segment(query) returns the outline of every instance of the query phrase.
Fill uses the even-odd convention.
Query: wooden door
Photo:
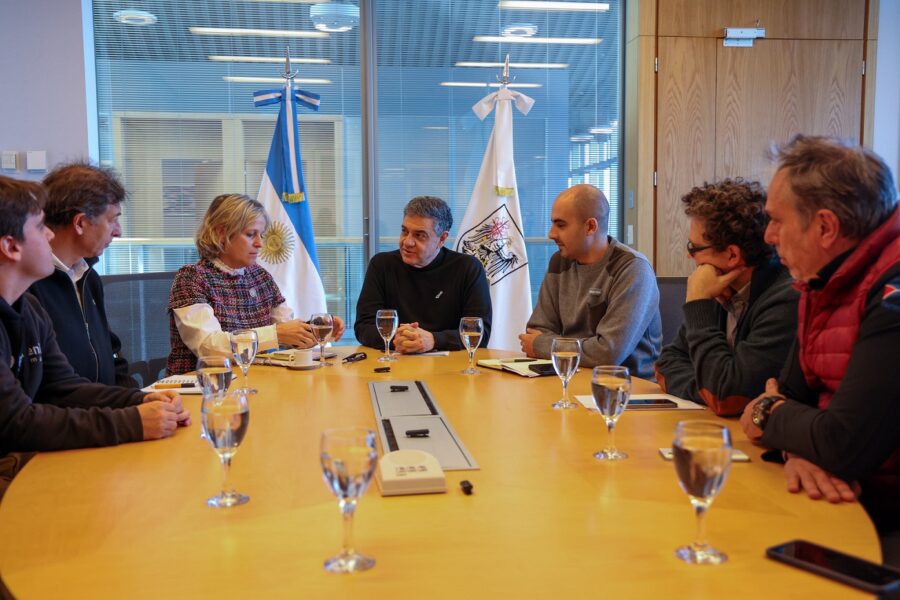
[[[762,0],[754,3],[741,0],[660,0],[658,49],[655,238],[654,263],[659,276],[682,276],[691,273],[694,264],[686,255],[687,221],[679,198],[694,186],[728,177],[756,179],[767,185],[773,169],[767,151],[798,133],[832,135],[858,140],[861,130],[862,108],[863,26],[866,0]],[[769,37],[755,41],[753,48],[725,48],[721,36],[725,26],[752,27],[759,18]]]

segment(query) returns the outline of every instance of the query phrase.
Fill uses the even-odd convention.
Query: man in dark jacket
[[[687,252],[698,266],[688,279],[683,324],[675,341],[664,348],[656,365],[658,382],[669,393],[705,404],[720,416],[738,416],[749,401],[764,390],[766,378],[777,376],[785,362],[796,332],[797,292],[792,289],[790,274],[778,261],[771,246],[764,241],[767,218],[765,212],[765,193],[758,183],[727,179],[722,182],[696,187],[682,199],[690,224]]]
[[[17,469],[25,463],[15,453],[100,446],[160,438],[172,435],[178,424],[190,424],[189,414],[182,407],[180,394],[167,391],[145,394],[137,390],[92,383],[76,375],[58,346],[49,317],[34,297],[26,292],[30,285],[49,274],[53,268],[50,243],[54,233],[44,225],[42,207],[47,196],[41,185],[0,176],[0,497]]]
[[[54,272],[28,289],[40,302],[51,318],[59,346],[78,375],[98,383],[136,387],[135,380],[128,374],[128,361],[120,355],[121,341],[110,329],[107,318],[101,278],[92,267],[114,238],[122,235],[118,219],[121,213],[120,205],[125,198],[125,190],[112,170],[81,163],[72,163],[55,168],[43,181],[49,198],[45,207],[45,223],[55,232],[52,241]]]
[[[740,423],[749,438],[777,451],[786,458],[784,471],[790,492],[804,491],[813,499],[825,498],[832,502],[860,500],[880,533],[885,563],[900,567],[900,388],[895,370],[900,342],[900,213],[894,181],[886,164],[871,151],[830,138],[798,136],[778,152],[778,168],[770,184],[766,209],[771,219],[765,237],[775,248],[800,290],[797,339],[780,379],[770,379],[763,394],[747,405]]]

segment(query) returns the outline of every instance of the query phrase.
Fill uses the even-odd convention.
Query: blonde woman
[[[196,244],[201,258],[198,263],[182,267],[177,273],[171,290],[168,309],[170,325],[171,350],[167,363],[167,373],[176,374],[194,370],[198,356],[206,354],[230,354],[229,331],[254,328],[259,336],[259,350],[263,351],[282,346],[309,348],[316,343],[309,324],[294,318],[272,276],[256,262],[262,243],[262,237],[268,225],[268,218],[262,205],[244,194],[220,195],[211,203],[197,232]],[[343,320],[334,316],[334,339],[339,339],[344,331]]]

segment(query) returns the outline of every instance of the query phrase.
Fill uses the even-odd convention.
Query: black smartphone
[[[540,364],[533,364],[529,365],[529,370],[534,372],[541,376],[556,375],[556,371],[551,363],[542,363]]]
[[[631,399],[629,400],[626,408],[630,410],[633,409],[637,410],[644,409],[673,409],[678,407],[677,403],[669,399],[663,398],[648,398],[646,399]]]
[[[875,594],[889,594],[891,598],[900,593],[900,570],[880,565],[804,540],[794,540],[789,542],[768,548],[766,552],[767,557],[822,575]]]

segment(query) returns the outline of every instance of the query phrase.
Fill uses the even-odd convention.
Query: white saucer
[[[322,365],[317,363],[310,365],[305,365],[289,366],[288,369],[291,370],[297,370],[304,371],[317,369],[322,367]]]

